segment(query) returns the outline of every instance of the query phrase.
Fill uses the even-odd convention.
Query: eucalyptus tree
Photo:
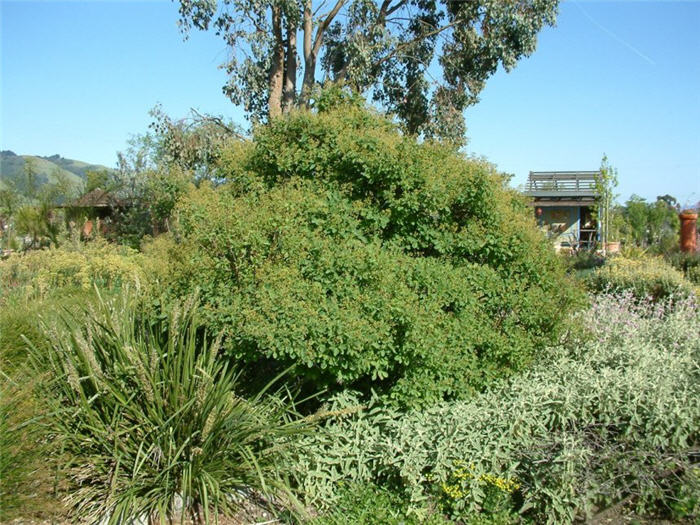
[[[296,105],[309,105],[314,85],[323,79],[341,82],[356,91],[371,94],[372,98],[398,117],[410,133],[458,139],[464,135],[463,109],[476,102],[487,80],[500,66],[509,71],[522,58],[535,51],[539,30],[555,23],[559,0],[330,0],[250,0],[178,0],[181,26],[185,39],[192,29],[213,30],[224,39],[229,48],[229,57],[222,66],[230,75],[224,91],[234,103],[242,105],[253,120],[260,120],[280,115]]]

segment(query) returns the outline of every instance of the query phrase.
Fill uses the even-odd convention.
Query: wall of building
[[[580,218],[580,207],[541,207],[542,213],[538,219],[538,224],[544,229],[548,236],[553,241],[555,245],[564,246],[576,246],[579,238]]]

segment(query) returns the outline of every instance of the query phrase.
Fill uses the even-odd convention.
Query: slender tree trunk
[[[284,75],[284,82],[282,106],[283,112],[287,113],[294,107],[296,96],[297,55],[296,48],[297,41],[296,33],[297,29],[296,25],[290,22],[287,27],[286,55],[286,59]]]
[[[344,5],[347,0],[338,0],[330,12],[319,22],[315,37],[312,36],[313,24],[312,4],[310,0],[305,0],[303,21],[304,27],[304,51],[305,67],[302,88],[302,102],[308,106],[309,96],[315,80],[315,70],[318,56],[322,46],[324,34],[335,17]]]
[[[312,5],[312,0],[305,0],[304,4],[303,23],[303,35],[304,73],[301,91],[301,103],[308,106],[311,90],[313,86],[315,75],[316,58],[313,54],[312,41],[313,22]]]
[[[284,42],[282,34],[282,12],[280,6],[272,6],[272,28],[274,40],[274,46],[272,54],[272,62],[270,67],[269,82],[268,117],[271,119],[282,114],[282,97],[284,77]]]

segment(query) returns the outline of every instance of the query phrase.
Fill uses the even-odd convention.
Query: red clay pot
[[[693,253],[697,250],[697,222],[698,214],[691,210],[686,210],[679,213],[680,225],[680,248],[682,252]]]

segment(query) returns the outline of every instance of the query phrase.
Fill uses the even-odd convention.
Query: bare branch
[[[317,30],[313,48],[313,55],[318,56],[322,43],[323,39],[323,35],[330,25],[333,19],[344,5],[346,0],[338,0],[329,14],[325,16],[323,20],[319,25]]]
[[[233,136],[240,139],[245,137],[239,133],[224,122],[220,117],[216,116],[203,114],[198,111],[194,108],[190,108],[191,113],[193,113],[200,121],[209,122],[216,125],[220,127]]]
[[[396,46],[393,51],[380,59],[374,66],[378,66],[382,64],[407,48],[408,48],[420,41],[437,35],[454,26],[460,21],[456,20],[435,30],[419,36],[409,41],[403,43]]]

